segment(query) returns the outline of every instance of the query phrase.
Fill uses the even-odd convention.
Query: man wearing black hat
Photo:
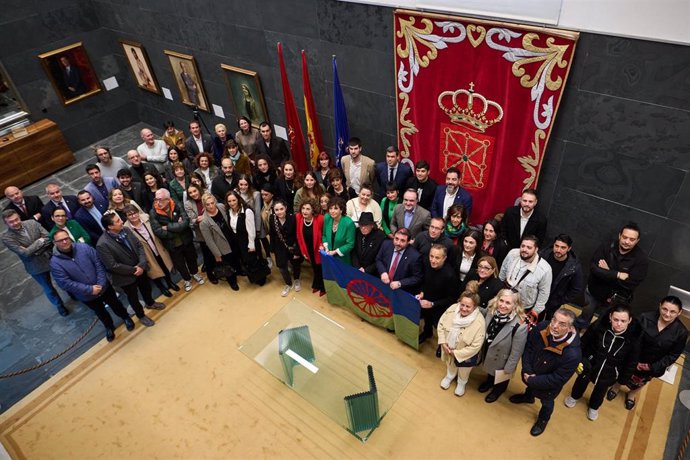
[[[386,238],[385,234],[376,226],[372,212],[364,212],[360,213],[359,226],[356,231],[356,238],[355,247],[352,253],[352,265],[362,271],[374,276],[378,276],[378,272],[376,266],[376,258],[382,243]]]

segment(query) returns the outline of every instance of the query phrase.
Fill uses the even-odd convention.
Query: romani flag
[[[302,49],[302,66],[303,82],[304,104],[307,126],[307,137],[309,144],[308,155],[312,167],[318,168],[317,160],[319,153],[324,150],[321,132],[313,98],[308,71],[306,53]]]
[[[279,42],[277,46],[282,83],[286,116],[286,127],[292,158],[296,165],[298,170],[303,173],[307,170],[306,161],[306,154],[304,142],[304,137],[286,72],[282,51],[282,46]]]
[[[420,303],[415,297],[402,289],[392,290],[379,279],[341,262],[321,251],[322,267],[328,302],[332,304],[341,306],[349,309],[362,318],[373,324],[395,331],[396,336],[402,341],[415,349],[419,348]]]

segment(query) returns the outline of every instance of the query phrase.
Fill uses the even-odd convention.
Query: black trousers
[[[600,381],[595,384],[589,399],[589,407],[596,410],[601,406],[608,390],[611,385]],[[589,375],[582,374],[576,379],[571,392],[571,397],[577,400],[581,398],[590,382]]]
[[[88,301],[83,301],[84,304],[94,312],[106,329],[114,330],[114,324],[112,318],[105,308],[106,304],[110,306],[114,313],[122,319],[129,319],[129,316],[125,308],[119,300],[115,291],[111,285],[107,285],[109,286],[102,292],[100,296],[95,299]]]
[[[175,268],[186,282],[191,280],[191,275],[198,274],[197,256],[195,248],[193,243],[189,243],[175,248],[170,253],[171,259]]]
[[[143,308],[140,303],[138,293],[141,292],[146,305],[149,306],[153,304],[154,300],[152,296],[152,289],[148,277],[143,274],[137,277],[135,282],[125,286],[121,286],[121,288],[125,293],[132,308],[139,319],[145,316]]]
[[[311,264],[313,271],[313,276],[312,289],[316,289],[321,292],[325,292],[325,287],[323,277],[322,265],[320,264],[313,263]]]
[[[301,271],[301,263],[305,260],[301,257],[295,259],[291,257],[284,266],[278,266],[280,272],[286,285],[292,285],[292,279],[289,271],[288,266],[292,266],[292,276],[296,279],[300,279]]]
[[[422,334],[428,337],[433,337],[433,328],[437,326],[439,321],[445,310],[445,309],[433,307],[428,309],[424,308],[420,309],[421,317],[424,321],[424,324]]]
[[[492,386],[491,393],[497,394],[499,395],[503,394],[506,390],[509,384],[510,380],[507,380],[502,382],[498,384],[495,384],[495,376],[490,374],[487,375],[487,379],[486,381],[490,383]]]

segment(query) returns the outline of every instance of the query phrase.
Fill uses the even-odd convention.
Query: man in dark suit
[[[402,192],[407,182],[412,176],[412,171],[409,165],[399,161],[399,154],[398,149],[394,146],[389,146],[386,150],[385,161],[377,163],[375,167],[375,175],[378,185],[377,200],[384,196],[387,182],[395,182],[397,186],[398,191]]]
[[[17,186],[7,186],[4,192],[5,196],[10,202],[5,206],[4,210],[13,209],[18,213],[22,221],[35,220],[43,224],[42,219],[41,211],[44,205],[41,199],[37,196],[32,196],[30,195],[24,196],[22,191]]]
[[[199,153],[203,153],[203,152],[211,154],[213,153],[213,141],[210,135],[202,133],[200,125],[198,121],[194,120],[189,123],[189,126],[191,135],[186,139],[185,144],[188,156],[188,157],[192,162]]]
[[[273,135],[270,125],[266,122],[262,122],[260,125],[261,140],[257,143],[257,152],[261,154],[265,154],[269,156],[276,167],[279,167],[283,161],[291,160],[291,154],[286,141]]]
[[[139,301],[138,291],[142,293],[147,308],[159,310],[165,308],[164,304],[157,302],[153,299],[150,282],[146,274],[147,262],[143,247],[140,241],[129,229],[125,228],[122,219],[114,212],[104,214],[101,224],[106,230],[98,241],[96,248],[103,265],[110,275],[113,286],[121,288],[125,293],[130,304],[141,324],[148,327],[152,326],[156,323],[146,315]]]
[[[352,252],[352,265],[357,268],[362,272],[365,272],[374,276],[378,276],[378,272],[376,266],[376,259],[381,246],[386,237],[385,233],[376,226],[372,213],[365,211],[360,214],[359,222],[359,226],[356,231],[356,240],[354,249]]]
[[[80,206],[77,197],[73,195],[62,195],[61,188],[57,183],[48,183],[45,188],[46,193],[49,197],[49,201],[42,208],[41,212],[43,224],[47,230],[51,230],[53,228],[54,224],[52,217],[53,210],[58,207],[62,207],[66,211],[68,219],[74,218],[76,212]]]
[[[74,215],[74,219],[88,232],[92,242],[96,243],[103,233],[104,229],[101,224],[101,221],[104,211],[99,210],[94,201],[92,195],[87,191],[83,190],[78,193],[79,202],[81,206]]]
[[[65,89],[65,98],[68,99],[74,98],[86,92],[86,87],[82,79],[81,74],[77,66],[72,64],[67,56],[62,55],[59,60],[62,68],[63,78]]]
[[[413,188],[405,191],[402,203],[395,206],[390,224],[391,233],[395,233],[400,228],[405,228],[409,230],[412,244],[418,234],[422,233],[429,228],[431,217],[429,211],[419,206],[418,207],[417,193]]]
[[[386,240],[382,245],[376,259],[376,265],[382,282],[389,285],[390,289],[402,289],[414,295],[419,292],[419,288],[423,278],[423,272],[421,256],[414,248],[410,246],[410,234],[407,229],[401,228],[395,232],[393,240]]]
[[[141,184],[144,182],[143,178],[145,174],[150,173],[158,175],[158,171],[156,167],[149,163],[142,161],[140,154],[137,150],[129,150],[127,153],[127,158],[130,165],[129,169],[132,177],[132,180]]]
[[[419,160],[415,165],[414,176],[409,178],[405,186],[405,190],[411,188],[417,190],[418,200],[418,204],[430,212],[437,187],[437,183],[429,177],[430,171],[430,166],[426,160]]]
[[[546,216],[542,215],[536,207],[538,202],[538,198],[536,190],[532,189],[527,189],[522,192],[519,205],[510,207],[505,211],[502,223],[503,235],[503,239],[507,242],[509,250],[519,247],[523,235],[533,235],[537,237],[540,243],[544,241],[546,234],[547,220]]]
[[[142,204],[142,183],[133,181],[132,172],[128,169],[122,169],[117,172],[117,178],[120,183],[120,188],[123,192],[130,200],[134,200],[138,204]]]
[[[457,167],[452,167],[447,170],[446,177],[446,187],[438,186],[432,203],[431,212],[432,217],[437,217],[444,218],[449,207],[455,204],[459,204],[463,206],[469,219],[472,209],[472,198],[470,193],[460,187],[460,171]]]

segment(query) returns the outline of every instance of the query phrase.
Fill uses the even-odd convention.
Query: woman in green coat
[[[346,215],[346,203],[342,198],[334,197],[329,203],[329,212],[324,216],[323,237],[322,235],[323,248],[328,254],[345,263],[351,265],[351,252],[354,247],[356,230],[354,222]]]
[[[401,203],[398,189],[396,182],[388,182],[386,186],[386,197],[381,200],[380,204],[382,215],[381,227],[387,237],[391,234],[390,225],[392,218],[394,209],[397,204]]]

